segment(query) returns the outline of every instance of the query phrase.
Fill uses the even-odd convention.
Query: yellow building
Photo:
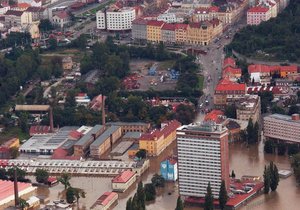
[[[18,138],[13,138],[9,140],[2,145],[3,146],[9,148],[13,148],[14,147],[18,149],[20,147],[20,143]]]
[[[144,134],[140,137],[139,144],[139,149],[145,149],[150,156],[157,156],[169,145],[176,139],[176,129],[181,125],[177,120],[173,120],[166,123],[162,123],[160,131],[158,128],[150,133]]]
[[[189,25],[185,24],[176,24],[175,29],[175,39],[176,43],[181,44],[182,44],[186,43],[187,39],[187,26]]]
[[[208,45],[212,40],[215,36],[219,35],[222,31],[222,24],[219,20],[215,19],[214,20],[208,21],[204,21],[197,23],[190,23],[187,28],[187,42],[188,44],[201,45]]]
[[[154,42],[158,42],[162,41],[161,33],[161,29],[164,24],[164,22],[162,21],[150,20],[149,22],[148,20],[147,27],[147,40],[150,41]]]
[[[64,57],[62,60],[62,64],[63,70],[72,70],[73,66],[73,62],[71,57]]]

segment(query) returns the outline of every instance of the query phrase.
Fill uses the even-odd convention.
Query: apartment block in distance
[[[162,123],[161,125],[161,129],[156,129],[151,132],[151,133],[142,134],[139,140],[139,149],[145,149],[148,153],[148,155],[153,156],[157,156],[169,145],[176,139],[176,129],[182,125],[177,120],[173,120],[166,123]]]
[[[274,114],[264,117],[264,135],[266,139],[281,141],[283,141],[289,143],[295,143],[300,144],[300,119],[299,114],[293,114],[292,116],[277,114]]]
[[[260,6],[250,8],[247,12],[247,24],[250,25],[258,25],[262,22],[264,21],[268,21],[271,17],[271,12],[269,8]]]
[[[177,129],[178,166],[179,194],[184,197],[197,197],[202,198],[205,196],[208,183],[210,182],[213,195],[217,199],[222,180],[225,180],[226,188],[229,189],[229,162],[228,139],[228,132],[227,128],[220,124],[216,124],[215,122],[203,122],[201,123],[195,123],[188,125],[184,125]]]

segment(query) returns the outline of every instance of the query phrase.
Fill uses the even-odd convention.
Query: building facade
[[[173,120],[166,123],[162,123],[161,128],[162,129],[156,129],[149,133],[144,134],[140,136],[139,143],[139,148],[141,149],[145,149],[150,156],[157,156],[169,145],[176,139],[176,129],[181,125],[177,120]]]
[[[163,178],[168,181],[175,181],[179,178],[178,177],[177,160],[173,158],[168,158],[160,163],[160,172]]]
[[[132,171],[128,170],[126,170],[122,172],[114,178],[112,180],[112,187],[113,191],[124,192],[136,181],[136,173]]]
[[[261,104],[260,97],[257,95],[245,95],[245,96],[241,98],[235,103],[237,107],[236,113],[237,115],[237,119],[239,120],[243,120],[247,121],[251,118],[253,121],[253,123],[257,122],[259,123],[261,115]]]
[[[268,116],[264,117],[263,121],[264,129],[264,136],[268,139],[272,139],[282,141],[289,143],[300,143],[300,119],[299,114],[293,114],[292,116],[277,114],[273,114]]]
[[[135,40],[141,41],[142,40],[147,40],[147,22],[149,21],[142,19],[137,19],[132,22],[132,38]]]
[[[271,17],[271,12],[269,8],[260,6],[250,8],[247,12],[247,24],[250,25],[258,25],[262,22],[264,21],[268,21]]]
[[[162,28],[161,30],[162,40],[164,43],[168,43],[169,44],[174,43],[176,42],[175,33],[175,24],[173,24],[165,23]]]
[[[228,190],[229,188],[229,162],[228,139],[228,132],[227,128],[220,124],[217,124],[213,122],[205,122],[188,125],[185,125],[177,129],[178,166],[179,194],[185,197],[193,196],[194,197],[204,197],[207,191],[206,189],[209,182],[211,183],[212,193],[216,199],[218,196],[222,180],[224,180]]]
[[[147,27],[147,40],[153,42],[158,42],[162,41],[161,34],[161,28],[163,27],[164,23],[163,21],[150,20],[149,22],[148,20]]]

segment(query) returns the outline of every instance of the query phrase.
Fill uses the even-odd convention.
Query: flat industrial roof
[[[138,122],[109,122],[105,124],[110,125],[116,125],[120,126],[125,125],[147,125],[150,123]]]
[[[123,141],[121,142],[112,150],[111,154],[116,155],[122,155],[135,143],[132,141]]]
[[[87,141],[91,138],[93,134],[95,134],[104,127],[101,125],[95,125],[93,128],[80,139],[73,145],[80,146],[82,146],[86,144]]]
[[[300,125],[300,120],[292,120],[292,117],[288,115],[277,114],[273,114],[265,117],[266,118],[272,118],[280,120],[283,120],[288,122],[299,123]]]
[[[106,131],[95,140],[90,146],[93,147],[95,146],[96,147],[101,145],[106,139],[110,137],[110,135],[111,135],[119,129],[121,128],[120,126],[116,126],[112,125],[114,126],[109,127]]]
[[[129,138],[133,139],[137,139],[141,136],[141,132],[127,132],[123,137],[123,139]]]
[[[46,150],[52,150],[57,148],[66,142],[68,139],[70,131],[78,129],[78,127],[68,126],[64,127],[63,127],[56,133],[51,133],[44,135],[35,135],[33,136],[29,139],[22,145],[21,144],[20,150],[29,150],[33,151]]]

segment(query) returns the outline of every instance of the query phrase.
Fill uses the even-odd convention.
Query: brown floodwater
[[[262,176],[265,164],[269,163],[269,161],[274,161],[279,169],[289,169],[290,165],[288,157],[284,157],[271,155],[267,155],[263,153],[263,144],[247,146],[241,143],[235,143],[230,145],[230,171],[233,169],[238,178],[244,175],[257,175]],[[278,187],[277,192],[273,192],[268,195],[261,195],[254,199],[246,205],[240,208],[240,210],[300,210],[300,187],[296,185],[294,175],[286,179],[281,179]],[[71,182],[72,186],[81,188],[86,191],[86,198],[80,199],[80,209],[89,209],[99,196],[100,196],[106,191],[111,191],[111,178],[87,177],[72,177]],[[147,210],[174,210],[176,205],[176,201],[178,194],[178,187],[177,183],[167,183],[166,188],[158,190],[158,195],[155,201],[147,204]],[[141,178],[144,184],[150,182],[153,174],[159,172],[160,162],[168,156],[174,153],[177,144],[173,143],[159,157],[151,159],[151,164],[149,169]],[[49,189],[40,187],[38,190],[38,195],[48,196],[52,200],[60,199],[64,197],[64,187],[60,184]],[[134,195],[136,189],[137,183],[132,186],[124,193],[119,193],[119,204],[113,209],[118,210],[125,210],[126,202],[129,197]],[[199,210],[199,207],[186,207],[185,210]]]

